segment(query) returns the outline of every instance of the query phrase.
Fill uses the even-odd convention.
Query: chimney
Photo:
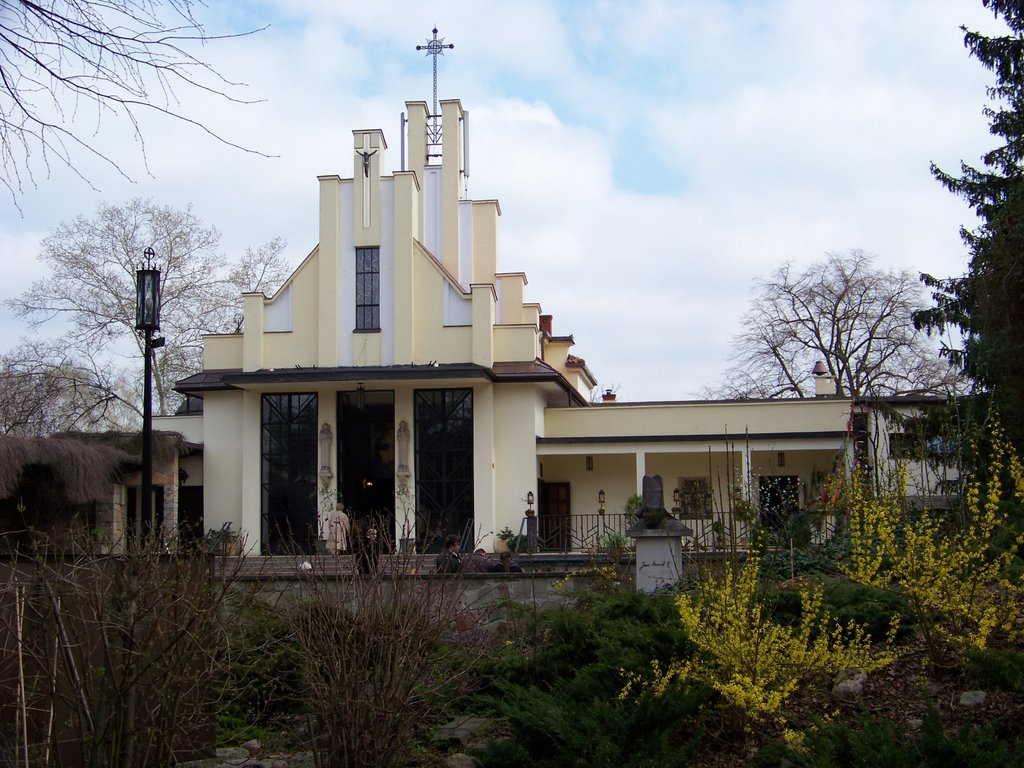
[[[602,402],[616,402],[616,393],[610,389],[606,389],[602,394]]]
[[[539,317],[540,331],[548,336],[552,336],[553,320],[553,316],[549,314],[541,314]]]
[[[830,374],[824,361],[818,360],[811,371],[814,378],[815,392],[815,397],[824,397],[836,395],[836,386],[835,377]]]

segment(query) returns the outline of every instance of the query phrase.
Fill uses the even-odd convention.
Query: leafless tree
[[[951,385],[952,373],[923,334],[915,332],[910,315],[922,307],[921,286],[910,272],[877,269],[872,256],[858,249],[842,253],[828,252],[824,259],[799,272],[787,261],[767,278],[755,280],[755,296],[741,322],[741,331],[733,338],[733,362],[723,383],[709,393],[727,397],[805,397],[815,395],[811,371],[816,361],[823,360],[836,383],[836,394],[854,396],[903,394],[913,392],[946,392]]]
[[[0,402],[0,433],[18,436],[45,435],[60,432],[122,430],[130,427],[137,413],[133,383],[127,379],[123,371],[99,364],[95,359],[72,352],[59,340],[34,339],[25,341],[5,355],[0,355],[0,389],[5,393]]]
[[[222,143],[248,152],[182,110],[174,89],[197,90],[232,102],[249,103],[233,94],[241,84],[226,80],[192,51],[210,42],[249,34],[208,35],[193,13],[203,0],[54,0],[48,3],[31,0],[0,0],[0,181],[15,200],[26,182],[33,183],[40,167],[49,172],[52,164],[64,165],[84,179],[79,164],[84,157],[95,157],[125,176],[118,158],[99,149],[94,141],[104,117],[131,124],[139,150],[145,160],[145,145],[139,119],[142,112],[155,112],[205,133]]]
[[[154,351],[154,387],[158,413],[166,414],[178,402],[172,388],[176,381],[201,369],[202,334],[237,331],[240,321],[240,294],[245,291],[272,291],[288,273],[283,254],[285,243],[279,238],[249,250],[238,263],[229,263],[219,251],[220,233],[204,224],[189,207],[182,211],[136,198],[123,206],[101,206],[93,219],[81,216],[54,229],[43,242],[40,258],[50,269],[49,276],[37,281],[20,297],[6,302],[18,316],[29,319],[34,329],[53,320],[62,322],[60,344],[53,351],[75,349],[76,371],[91,373],[96,396],[114,396],[141,414],[140,395],[113,391],[106,386],[113,370],[123,373],[127,381],[137,381],[138,360],[142,357],[143,342],[135,331],[135,273],[145,247],[153,246],[162,272],[160,322],[166,345]],[[59,368],[56,357],[50,357],[50,371]],[[8,367],[20,368],[8,354]]]

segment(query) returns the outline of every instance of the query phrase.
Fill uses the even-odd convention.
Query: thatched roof
[[[25,469],[32,466],[47,467],[56,482],[60,483],[68,502],[81,503],[103,498],[111,482],[117,481],[123,473],[137,468],[141,460],[141,435],[137,433],[108,433],[64,433],[45,438],[39,437],[15,437],[0,435],[0,499],[8,497],[17,492]],[[178,433],[154,433],[153,460],[156,466],[165,464],[188,450],[188,445]]]

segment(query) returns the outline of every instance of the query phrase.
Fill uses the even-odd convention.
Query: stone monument
[[[664,506],[663,482],[660,475],[651,476],[645,475],[642,482],[642,499],[636,519],[625,533],[636,540],[636,588],[638,592],[651,593],[660,587],[677,584],[682,575],[683,570],[682,549],[682,537],[693,535],[690,528],[672,516]]]

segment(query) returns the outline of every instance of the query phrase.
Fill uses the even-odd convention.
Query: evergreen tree
[[[934,307],[914,314],[915,325],[930,332],[958,327],[963,337],[963,347],[944,347],[943,353],[973,380],[980,391],[990,393],[1002,416],[1007,432],[1017,445],[1024,445],[1024,306],[1020,303],[1024,292],[1024,128],[1024,0],[982,0],[1008,26],[1008,34],[992,37],[965,28],[965,44],[972,56],[995,75],[996,85],[987,90],[993,103],[984,110],[992,133],[1002,144],[982,156],[983,167],[978,169],[961,162],[959,175],[949,174],[932,165],[932,174],[950,191],[966,200],[982,221],[976,229],[961,228],[961,235],[971,254],[966,275],[944,279],[922,274],[922,281],[933,291]]]

